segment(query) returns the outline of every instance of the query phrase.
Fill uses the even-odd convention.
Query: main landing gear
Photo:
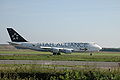
[[[61,55],[60,51],[59,53],[53,53],[53,55]]]

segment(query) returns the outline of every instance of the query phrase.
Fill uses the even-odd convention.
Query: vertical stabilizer
[[[12,42],[27,42],[23,37],[18,34],[15,30],[11,28],[7,28],[7,30],[11,39]]]

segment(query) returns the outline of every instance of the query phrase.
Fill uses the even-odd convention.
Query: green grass
[[[105,69],[91,68],[87,68],[91,66],[84,66],[68,65],[70,66],[64,65],[46,65],[28,64],[0,64],[0,80],[119,80],[120,78],[120,68]],[[52,53],[48,52],[41,52],[29,50],[0,50],[0,54],[15,54],[13,55],[0,55],[0,60],[54,60],[71,61],[113,61],[117,62],[120,61],[120,53],[118,52],[105,52],[93,53],[93,56],[91,56],[87,53],[81,53],[63,54],[62,52],[62,55],[52,55]],[[76,70],[74,69],[57,69],[57,67],[67,67],[80,68]]]
[[[17,64],[3,64],[1,65],[0,66],[0,80],[119,80],[120,78],[120,68],[106,69],[86,69],[88,68],[82,69],[84,68],[75,70],[73,69],[55,69],[47,68],[41,65],[33,65]]]
[[[51,60],[56,61],[54,60],[65,61],[103,61],[110,62],[114,61],[115,62],[119,62],[120,60],[120,54],[119,52],[115,53],[117,52],[105,52],[93,53],[92,57],[91,55],[90,57],[89,53],[76,53],[66,54],[62,53],[62,55],[52,55],[52,53],[48,52],[43,52],[28,50],[17,50],[13,51],[0,51],[0,54],[15,54],[13,55],[0,55],[0,60]]]

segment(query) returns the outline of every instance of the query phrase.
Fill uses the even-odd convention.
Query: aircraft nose
[[[103,49],[102,48],[102,47],[98,45],[95,47],[99,50]]]
[[[99,46],[98,48],[101,50],[103,48]]]

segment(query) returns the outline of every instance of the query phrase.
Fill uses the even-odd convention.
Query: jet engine
[[[54,55],[60,55],[60,50],[56,48],[52,48],[51,51],[53,54]]]
[[[59,49],[55,48],[52,48],[51,52],[55,53],[59,53]]]
[[[70,49],[64,49],[62,50],[61,51],[61,52],[66,53],[72,53],[72,50]]]

